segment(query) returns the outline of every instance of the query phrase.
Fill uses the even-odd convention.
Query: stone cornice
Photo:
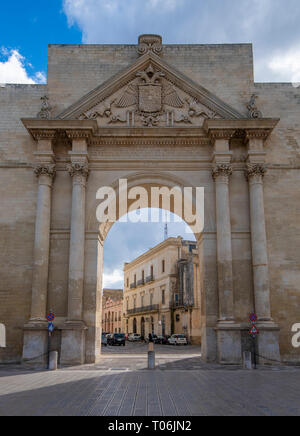
[[[229,140],[234,137],[236,131],[233,129],[210,129],[208,133],[211,140],[215,140],[222,139]]]
[[[243,138],[242,132],[246,130],[246,137],[248,133],[253,137],[253,135],[258,135],[255,137],[266,139],[277,125],[280,119],[262,118],[264,119],[238,119],[234,120],[230,119],[210,120],[205,120],[203,126],[204,131],[210,136],[212,131],[215,135],[217,131],[221,131],[220,135],[222,135],[224,131],[228,131],[230,135],[233,129],[234,131],[233,137],[238,137]]]
[[[266,140],[268,137],[270,133],[270,131],[265,129],[252,129],[244,131],[246,132],[245,138],[247,142],[247,140],[255,139],[259,139]]]
[[[97,130],[97,122],[94,120],[55,120],[33,119],[25,119],[21,119],[24,126],[30,133],[34,140],[47,139],[53,139],[62,137],[66,132],[77,132],[77,136],[81,134],[80,132],[84,132],[83,135],[90,131],[90,135],[94,134]]]
[[[73,129],[69,130],[66,130],[66,134],[69,139],[85,139],[88,141],[90,140],[92,135],[92,131],[89,129]]]

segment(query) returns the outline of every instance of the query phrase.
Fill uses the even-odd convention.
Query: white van
[[[188,344],[187,339],[184,334],[173,334],[168,340],[169,344],[174,345],[186,345]]]

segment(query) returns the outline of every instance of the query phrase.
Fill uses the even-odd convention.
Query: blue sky
[[[162,35],[164,43],[254,43],[255,81],[300,82],[300,0],[63,0],[33,1],[16,0],[9,2],[1,2],[0,25],[0,83],[45,83],[47,71],[47,44],[111,43],[136,44],[138,35],[144,33],[157,33]],[[105,286],[122,287],[122,270],[123,262],[131,260],[163,240],[163,223],[144,224],[116,223],[111,230],[105,243],[104,270]],[[173,223],[169,225],[169,235],[190,238],[185,232],[185,224]]]

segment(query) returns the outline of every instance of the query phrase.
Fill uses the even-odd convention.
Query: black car
[[[108,336],[107,341],[108,345],[113,345],[111,346],[117,345],[121,346],[121,345],[125,346],[125,334],[119,333],[115,333]]]

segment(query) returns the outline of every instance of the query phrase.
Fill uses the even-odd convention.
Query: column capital
[[[267,170],[265,165],[260,163],[247,163],[245,171],[245,175],[248,181],[252,183],[262,183],[263,179],[264,176]]]
[[[229,182],[229,178],[232,174],[233,170],[232,171],[232,166],[224,163],[222,164],[217,164],[213,165],[212,170],[212,176],[215,181],[222,181],[223,183],[227,183]]]
[[[70,175],[73,179],[73,184],[79,184],[83,186],[85,186],[89,173],[89,166],[87,162],[80,162],[82,163],[77,162],[73,162],[67,165],[67,169]]]
[[[36,164],[34,168],[34,172],[36,176],[39,180],[39,184],[44,184],[50,186],[52,186],[52,184],[56,174],[56,167],[54,163],[48,164],[50,163],[39,163],[41,164]]]

